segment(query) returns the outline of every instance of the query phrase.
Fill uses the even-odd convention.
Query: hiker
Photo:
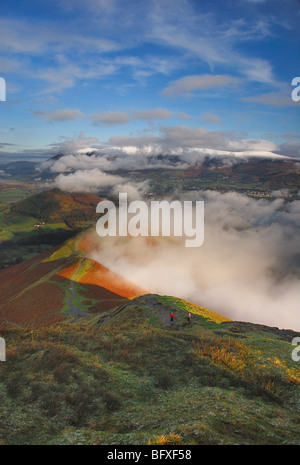
[[[170,315],[170,320],[171,326],[173,323],[174,319],[174,315],[172,312]]]
[[[188,318],[188,323],[191,323],[191,314],[189,311],[188,315],[187,320]]]

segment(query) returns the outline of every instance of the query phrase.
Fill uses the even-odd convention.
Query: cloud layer
[[[221,194],[213,191],[204,193],[195,193],[195,200],[205,200],[205,238],[203,246],[197,249],[185,248],[181,238],[103,238],[93,237],[96,244],[89,256],[153,293],[178,296],[184,298],[234,319],[293,329],[300,331],[299,301],[300,297],[300,246],[297,233],[300,225],[300,200],[287,204],[280,198],[272,202],[257,201],[236,193]],[[177,198],[185,198],[184,193],[177,193]]]

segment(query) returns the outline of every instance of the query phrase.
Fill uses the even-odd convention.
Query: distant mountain
[[[97,218],[96,211],[96,206],[101,199],[93,194],[71,193],[64,192],[58,189],[50,189],[33,195],[25,199],[14,203],[11,207],[11,213],[32,217],[48,223],[55,223],[64,222],[70,225],[74,224],[79,221],[90,221]]]
[[[38,164],[36,162],[22,161],[14,161],[16,162],[12,162],[5,164],[0,164],[0,171],[3,171],[6,175],[15,176],[20,176],[18,175],[26,176],[36,174],[36,170],[35,169]]]
[[[250,190],[271,190],[290,189],[294,195],[299,191],[300,183],[299,179],[300,169],[300,161],[290,157],[262,152],[258,153],[250,152],[222,154],[223,152],[207,154],[201,152],[195,157],[193,153],[181,154],[164,153],[154,154],[137,154],[132,156],[118,149],[105,151],[88,148],[73,153],[74,158],[84,155],[90,157],[95,156],[92,166],[111,174],[116,174],[136,180],[153,180],[154,187],[150,189],[159,195],[170,192],[172,184],[165,184],[165,181],[182,182],[182,188],[187,190],[204,189],[233,190],[243,191]],[[70,154],[58,153],[41,164],[37,164],[30,162],[13,162],[0,168],[6,175],[31,180],[48,181],[54,180],[59,173],[59,165],[56,171],[51,169],[58,160],[62,160]],[[75,172],[78,166],[83,166],[86,171],[90,168],[87,160],[82,161],[83,165],[74,162],[74,168],[69,164],[73,161],[68,159],[68,173]]]
[[[90,149],[83,149],[85,150],[80,150],[75,153],[74,154],[74,155],[79,154],[83,154],[87,156],[97,155],[99,152],[98,150]],[[58,160],[65,156],[70,155],[68,154],[63,153],[59,153],[49,158],[48,160]]]

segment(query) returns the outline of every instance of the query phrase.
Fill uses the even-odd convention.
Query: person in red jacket
[[[174,315],[172,312],[170,315],[170,320],[171,326],[173,323],[174,319]]]

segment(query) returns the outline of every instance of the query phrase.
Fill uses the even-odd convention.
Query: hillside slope
[[[29,259],[44,251],[49,249],[76,235],[80,231],[84,230],[95,222],[98,217],[96,213],[96,206],[101,199],[93,194],[71,193],[64,192],[57,189],[52,189],[37,192],[33,195],[29,195],[30,190],[25,189],[26,185],[19,183],[14,187],[6,182],[2,184],[0,200],[0,268],[5,268]]]
[[[6,340],[6,362],[0,362],[0,443],[5,444],[284,444],[300,444],[299,421],[300,365],[291,359],[293,338],[300,335],[292,331],[230,320],[210,310],[176,297],[152,295],[85,256],[87,233],[82,233],[53,249],[25,262],[0,271],[0,336]],[[172,325],[170,319],[171,311],[175,317]],[[192,313],[191,322],[187,320],[188,312]]]
[[[145,295],[99,314],[74,320],[65,320],[33,330],[9,328],[1,332],[7,343],[7,362],[0,364],[0,440],[6,444],[216,444],[299,444],[299,396],[300,374],[299,366],[291,358],[291,341],[296,333],[250,324],[239,324],[186,301],[168,296]],[[175,315],[174,325],[170,324],[168,316],[171,310]],[[186,320],[188,310],[192,313],[191,324]]]
[[[34,217],[38,220],[42,220],[48,223],[70,222],[75,224],[77,221],[96,220],[96,206],[100,200],[100,198],[91,194],[72,193],[64,192],[58,189],[51,189],[40,192],[13,204],[11,208],[11,212],[26,216]]]
[[[144,291],[115,273],[86,257],[80,250],[80,243],[84,233],[71,238],[62,245],[51,249],[25,262],[0,270],[1,287],[0,292],[0,328],[11,326],[16,326],[36,328],[50,324],[68,318],[85,316],[115,307],[126,301],[144,293]]]

